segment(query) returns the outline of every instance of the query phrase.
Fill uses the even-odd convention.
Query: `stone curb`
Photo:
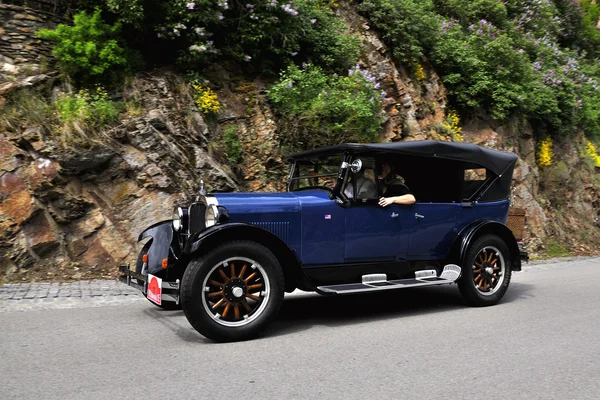
[[[148,302],[138,290],[116,280],[90,280],[65,283],[27,283],[5,284],[0,287],[0,312],[15,311],[38,310],[52,308],[69,308],[96,307],[112,305],[143,303]],[[600,257],[588,257],[578,256],[534,261],[523,264],[523,272],[540,270],[550,268],[555,264],[567,262],[571,262],[573,267],[577,266],[580,261],[596,261],[600,267]]]

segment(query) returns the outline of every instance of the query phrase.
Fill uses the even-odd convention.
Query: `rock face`
[[[138,79],[132,88],[143,110],[140,114],[125,120],[101,141],[77,148],[61,148],[39,128],[16,134],[1,133],[0,141],[0,274],[26,275],[26,271],[47,271],[45,276],[36,273],[35,278],[55,279],[112,276],[118,263],[135,261],[137,236],[147,226],[170,217],[173,205],[191,200],[198,193],[200,180],[204,179],[209,190],[230,191],[238,189],[238,185],[232,176],[228,175],[208,153],[207,127],[202,116],[192,107],[189,97],[173,95],[182,81],[174,75],[158,74],[145,79]]]
[[[362,67],[369,69],[370,73],[377,78],[385,95],[384,103],[385,107],[385,122],[381,136],[383,141],[413,140],[426,139],[430,130],[445,119],[446,91],[439,77],[423,58],[422,65],[416,64],[410,67],[421,70],[421,74],[413,74],[406,66],[398,65],[390,58],[390,53],[386,46],[382,43],[377,34],[369,25],[368,20],[358,14],[349,2],[339,6],[337,13],[348,25],[353,32],[359,35],[362,43],[363,53],[360,63]]]
[[[62,1],[37,0],[33,1],[0,1],[0,83],[13,81],[18,78],[40,74],[40,70],[51,61],[51,44],[35,36],[36,31],[43,28],[53,28],[60,23],[69,23],[58,16],[63,7]]]

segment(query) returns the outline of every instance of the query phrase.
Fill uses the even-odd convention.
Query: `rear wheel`
[[[511,277],[511,270],[510,253],[506,244],[503,239],[496,235],[486,235],[477,239],[469,248],[462,267],[462,275],[458,282],[459,288],[461,293],[468,303],[474,306],[486,306],[493,305],[499,302],[507,291]]]
[[[181,302],[184,313],[193,327],[203,335],[213,340],[223,342],[249,339],[260,333],[275,316],[281,305],[285,289],[283,273],[276,257],[264,246],[251,241],[236,241],[227,243],[216,249],[205,256],[192,261],[188,266],[182,279]]]

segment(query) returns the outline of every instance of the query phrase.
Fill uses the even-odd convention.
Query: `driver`
[[[344,190],[344,194],[345,194],[347,198],[352,199],[354,196],[354,187],[356,187],[356,195],[358,199],[365,199],[372,198],[377,196],[377,189],[373,179],[370,179],[366,176],[370,170],[364,170],[353,174],[351,182],[349,182]]]
[[[383,195],[386,197],[381,197],[378,204],[382,207],[385,207],[391,204],[398,204],[409,205],[415,203],[416,199],[410,190],[396,174],[392,165],[388,163],[384,163],[382,166],[382,173]]]

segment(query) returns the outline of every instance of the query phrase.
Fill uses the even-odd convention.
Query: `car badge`
[[[330,214],[326,214],[325,217],[326,220],[331,220],[331,218],[332,218]]]

